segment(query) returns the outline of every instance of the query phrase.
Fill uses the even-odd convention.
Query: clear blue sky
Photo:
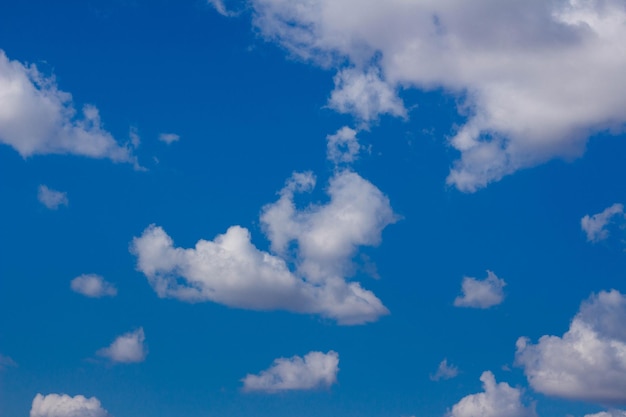
[[[626,408],[626,304],[624,228],[626,125],[626,9],[621,1],[479,1],[470,6],[461,1],[278,1],[107,1],[55,2],[30,0],[0,4],[0,417],[141,417],[296,417],[582,416]]]

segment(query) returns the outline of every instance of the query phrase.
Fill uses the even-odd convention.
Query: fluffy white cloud
[[[612,410],[608,411],[605,411],[597,413],[584,415],[586,416],[583,417],[626,417],[626,411],[620,410]]]
[[[145,336],[143,328],[140,328],[132,332],[126,333],[116,338],[114,342],[109,347],[98,350],[97,355],[109,358],[112,362],[123,363],[134,363],[144,361],[147,353],[146,349],[144,346]]]
[[[361,147],[356,136],[357,135],[357,131],[346,126],[341,128],[334,134],[327,136],[327,159],[335,164],[346,163],[350,163],[357,159]]]
[[[494,376],[491,372],[487,371],[481,375],[480,379],[483,383],[484,392],[466,396],[453,406],[452,410],[446,415],[449,417],[537,417],[533,407],[525,407],[521,401],[521,390],[512,387],[505,382],[497,383]]]
[[[434,381],[438,381],[442,379],[450,379],[455,377],[458,375],[459,371],[458,367],[448,364],[447,359],[444,359],[439,365],[436,373],[429,378]]]
[[[626,121],[626,48],[626,6],[622,0],[515,0],[503,2],[483,0],[469,2],[462,0],[389,1],[367,0],[250,0],[254,24],[264,37],[281,45],[292,55],[338,71],[328,105],[342,112],[351,112],[361,119],[372,120],[381,112],[403,117],[407,113],[395,92],[400,88],[441,89],[460,98],[458,112],[466,118],[449,142],[461,153],[446,181],[461,190],[470,192],[517,170],[539,164],[556,157],[569,159],[583,154],[588,136],[600,131],[621,132]]]
[[[114,285],[104,280],[102,276],[95,274],[84,274],[73,279],[70,284],[71,289],[76,292],[92,298],[98,298],[106,296],[113,296],[117,295],[117,290]]]
[[[107,158],[117,162],[131,162],[139,169],[136,160],[128,147],[119,145],[111,134],[103,129],[97,107],[85,105],[82,110],[82,117],[77,117],[70,93],[58,90],[54,78],[47,77],[40,73],[34,65],[26,66],[17,61],[9,60],[4,52],[0,49],[0,142],[12,147],[23,157],[39,154],[73,154],[96,158]]]
[[[485,309],[501,303],[504,298],[503,288],[506,284],[503,279],[499,279],[493,272],[487,271],[487,276],[484,280],[480,280],[470,277],[464,277],[462,283],[462,289],[463,295],[457,297],[454,301],[454,305],[458,307],[469,307]]]
[[[144,273],[159,296],[170,297],[189,302],[212,301],[235,307],[259,310],[281,309],[295,312],[317,314],[337,320],[341,324],[359,324],[376,320],[389,312],[373,293],[364,289],[356,282],[347,282],[345,277],[353,273],[354,266],[351,260],[360,245],[378,245],[383,227],[396,220],[387,198],[376,187],[353,172],[341,170],[331,179],[328,190],[330,201],[326,204],[297,210],[293,201],[294,192],[312,189],[316,181],[311,173],[297,173],[288,181],[277,202],[264,207],[261,220],[276,255],[258,249],[251,243],[249,230],[235,225],[211,241],[199,240],[194,248],[187,249],[175,247],[172,240],[162,228],[152,225],[133,241],[131,250],[137,257],[137,268]],[[297,242],[295,257],[296,271],[291,271],[287,263],[293,254],[288,253],[289,242]]]
[[[180,140],[180,136],[178,134],[170,133],[161,133],[159,136],[159,140],[169,145],[170,144],[174,142],[176,142]]]
[[[71,397],[65,394],[51,394],[47,395],[37,394],[33,401],[30,413],[30,417],[108,417],[109,415],[106,410],[102,407],[100,401],[95,397],[87,398],[81,395]]]
[[[624,208],[622,204],[616,203],[599,213],[592,215],[593,216],[585,215],[581,220],[581,228],[586,233],[588,242],[598,242],[605,239],[609,236],[609,232],[606,228],[609,223],[614,219],[624,220]]]
[[[58,207],[62,205],[67,206],[69,203],[67,196],[67,193],[54,190],[49,188],[45,185],[40,185],[38,189],[38,200],[49,209],[54,210],[58,209]]]
[[[337,353],[333,351],[326,353],[314,351],[307,354],[303,357],[297,356],[276,359],[271,367],[257,375],[249,374],[243,379],[243,390],[248,391],[259,391],[271,393],[290,390],[309,390],[324,387],[328,387],[335,383],[337,379],[339,357]]]
[[[537,344],[531,344],[527,338],[520,338],[517,343],[516,363],[524,367],[524,371],[532,388],[537,391],[548,395],[578,400],[584,400],[604,404],[626,403],[626,317],[626,297],[616,290],[592,295],[589,299],[582,303],[579,311],[572,321],[568,330],[562,337],[554,336],[542,336]]]

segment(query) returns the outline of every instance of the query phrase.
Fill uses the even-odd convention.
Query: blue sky
[[[626,84],[626,9],[621,1],[430,1],[284,0],[144,2],[92,0],[79,3],[31,1],[0,5],[0,191],[3,201],[0,227],[0,415],[4,417],[267,416],[617,417],[626,414],[626,302],[624,241]]]

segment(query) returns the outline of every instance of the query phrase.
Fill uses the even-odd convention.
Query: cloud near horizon
[[[363,0],[249,0],[253,25],[265,39],[277,43],[294,57],[337,72],[327,106],[341,113],[350,113],[366,125],[384,114],[405,118],[408,114],[399,93],[407,88],[428,91],[439,89],[458,98],[458,114],[465,119],[457,128],[451,127],[450,145],[460,153],[447,178],[447,183],[465,192],[472,192],[517,171],[557,158],[569,160],[583,155],[589,137],[600,132],[622,132],[626,123],[626,45],[626,6],[621,0],[566,0],[555,2],[536,0],[506,2],[447,0],[429,0],[420,2]],[[221,14],[229,15],[223,1],[210,1]],[[474,25],[484,16],[489,16],[489,25]]]

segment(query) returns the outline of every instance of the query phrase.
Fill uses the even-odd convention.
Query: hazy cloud
[[[54,210],[58,209],[61,205],[68,206],[69,202],[67,197],[67,193],[54,190],[49,188],[45,185],[40,185],[38,189],[38,200],[49,209]]]
[[[542,336],[534,346],[527,338],[520,338],[517,342],[516,363],[524,367],[524,371],[532,388],[543,394],[577,400],[583,400],[603,404],[626,404],[626,318],[626,297],[615,289],[594,294],[582,304],[579,311],[571,322],[569,329],[562,337],[554,336]]]
[[[339,358],[338,354],[332,350],[327,353],[317,352],[310,352],[303,357],[297,356],[276,359],[271,367],[256,375],[248,374],[243,380],[243,390],[248,391],[259,391],[271,393],[292,390],[309,390],[324,387],[328,387],[335,383],[337,378]]]
[[[170,133],[161,133],[159,136],[159,140],[169,145],[180,140],[180,136],[178,134]]]
[[[71,397],[65,394],[51,394],[47,395],[37,394],[33,401],[30,413],[30,417],[109,417],[108,413],[101,405],[100,401],[95,397],[87,398],[81,395]]]
[[[102,276],[95,274],[84,274],[73,279],[70,284],[71,289],[76,292],[92,298],[98,298],[106,296],[113,296],[117,295],[117,290],[114,285],[104,280]]]
[[[437,381],[442,380],[451,379],[455,377],[459,374],[459,368],[453,365],[449,364],[448,363],[446,358],[440,362],[436,373],[430,376],[430,380]]]
[[[624,222],[624,208],[622,204],[616,203],[599,213],[592,215],[593,216],[585,215],[581,220],[581,228],[586,233],[587,239],[590,242],[596,243],[605,239],[609,236],[609,232],[606,228],[611,221],[616,219]]]
[[[463,295],[456,298],[453,304],[458,307],[468,307],[485,309],[502,303],[504,297],[504,293],[503,289],[506,284],[504,280],[498,278],[492,271],[487,271],[487,276],[484,280],[480,280],[470,277],[464,277],[462,283],[462,289]]]
[[[351,163],[357,159],[361,147],[356,136],[357,135],[357,131],[346,126],[341,128],[334,134],[327,136],[327,159],[337,165],[341,163]]]
[[[143,362],[147,354],[147,351],[144,346],[145,337],[143,328],[140,328],[132,332],[126,333],[116,338],[114,342],[109,347],[98,350],[97,354],[107,358],[116,363],[130,363]]]

